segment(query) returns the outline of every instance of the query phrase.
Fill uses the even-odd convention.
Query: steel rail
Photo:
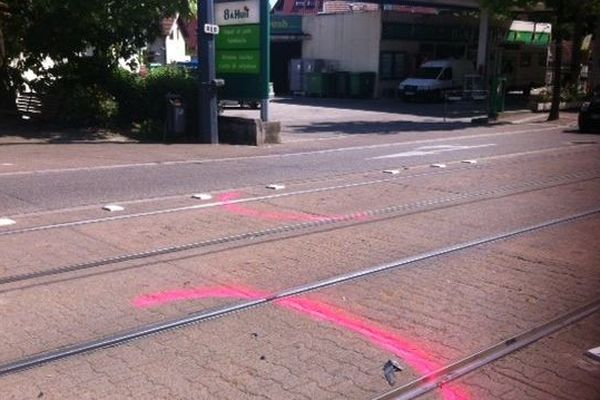
[[[54,229],[80,226],[99,223],[116,221],[151,216],[203,209],[223,206],[224,205],[246,203],[262,201],[307,194],[312,194],[330,191],[366,186],[395,181],[403,179],[425,177],[449,174],[456,171],[471,170],[476,169],[471,166],[440,171],[396,176],[346,184],[274,194],[222,201],[171,208],[108,217],[66,222],[53,224],[35,226],[27,228],[0,231],[0,236],[8,236]]]
[[[285,225],[253,232],[249,232],[201,241],[171,246],[134,253],[120,255],[112,257],[32,272],[0,277],[0,285],[4,285],[39,278],[73,272],[125,262],[175,253],[217,245],[261,238],[275,235],[347,222],[361,221],[366,217],[379,217],[414,210],[424,210],[429,211],[448,206],[453,203],[457,206],[464,204],[463,200],[468,200],[474,198],[483,198],[482,201],[500,197],[493,197],[499,194],[503,196],[512,195],[551,188],[567,184],[573,184],[600,178],[593,171],[574,174],[570,174],[541,180],[526,182],[503,186],[497,188],[464,193],[447,197],[392,206],[380,209],[362,211],[329,218],[325,217],[321,220]]]
[[[425,375],[404,385],[374,398],[371,400],[410,400],[421,396],[437,388],[527,346],[561,329],[579,321],[600,310],[600,297],[590,303],[561,315],[551,320],[470,355],[456,362]]]
[[[389,177],[346,184],[274,194],[233,200],[225,202],[220,201],[195,205],[161,209],[150,211],[106,217],[72,221],[50,224],[33,226],[19,229],[0,230],[0,236],[8,236],[47,230],[64,228],[123,220],[202,209],[217,207],[228,204],[255,202],[299,195],[317,193],[372,185],[399,180],[423,177],[432,177],[465,170],[475,170],[481,166],[476,167],[470,166],[449,169],[441,171],[417,173]],[[538,150],[497,155],[480,158],[485,160],[506,159],[527,155],[567,150],[567,153],[587,151],[587,148],[571,148],[562,146]],[[321,179],[311,180],[302,180],[300,183],[321,182]],[[139,200],[121,202],[124,204],[139,203]],[[23,216],[39,215],[39,213],[19,214]],[[545,157],[558,157],[564,154],[553,154]],[[339,180],[340,175],[334,175],[331,180]],[[59,213],[72,209],[58,209]],[[423,165],[418,165],[411,168],[425,167]],[[79,210],[82,207],[74,207]],[[450,163],[459,162],[455,160]],[[171,196],[174,198],[179,196]]]
[[[40,353],[0,365],[0,376],[20,371],[63,359],[72,356],[96,350],[119,345],[127,342],[163,332],[239,312],[287,298],[330,287],[386,271],[407,268],[416,263],[436,258],[464,250],[533,232],[543,229],[571,222],[600,213],[600,208],[562,218],[555,219],[503,233],[446,247],[396,261],[336,276],[279,292],[271,296],[262,298],[212,310],[193,313],[185,317],[139,327],[102,338],[64,347],[58,349]]]

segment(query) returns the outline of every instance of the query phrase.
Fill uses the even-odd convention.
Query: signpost
[[[216,92],[217,84],[215,66],[215,36],[219,33],[219,28],[214,22],[214,7],[213,0],[204,0],[199,2],[198,7],[198,43],[199,79],[199,117],[200,139],[203,143],[218,144],[218,114]]]

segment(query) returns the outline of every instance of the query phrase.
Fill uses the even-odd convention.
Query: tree
[[[591,24],[582,24],[582,21],[594,20],[590,17],[600,14],[600,0],[580,0],[573,2],[566,0],[546,0],[542,1],[532,0],[482,0],[482,5],[497,13],[508,15],[521,11],[527,12],[527,9],[532,9],[539,4],[543,4],[545,9],[544,14],[548,16],[553,24],[554,54],[553,63],[552,104],[548,120],[555,120],[559,118],[559,109],[562,86],[562,67],[563,59],[562,54],[563,40],[569,33],[574,32],[574,47],[582,43],[577,44],[577,37],[583,38],[587,30],[591,32]],[[579,53],[575,51],[572,69],[577,69],[577,71],[572,70],[569,76],[579,75],[578,70],[580,62]]]
[[[190,13],[196,5],[196,1],[180,0],[2,0],[11,12],[10,18],[0,19],[0,32],[4,32],[5,53],[0,64],[0,78],[3,89],[0,96],[11,96],[11,92],[19,85],[18,78],[23,71],[30,69],[37,73],[44,73],[42,63],[47,56],[59,64],[74,63],[82,59],[81,55],[89,49],[93,49],[92,61],[102,70],[115,66],[119,58],[128,59],[147,43],[158,35],[160,18],[177,12]]]

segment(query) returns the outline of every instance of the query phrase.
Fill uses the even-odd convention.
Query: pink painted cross
[[[415,370],[424,376],[441,368],[442,364],[434,360],[432,356],[420,350],[421,346],[415,342],[404,339],[394,333],[381,328],[370,322],[353,315],[343,310],[319,301],[297,297],[290,297],[273,301],[279,306],[305,315],[315,320],[328,322],[339,327],[358,334],[374,345],[393,354],[402,359]],[[268,297],[268,293],[241,287],[196,287],[198,288],[180,289],[147,294],[136,297],[133,302],[134,306],[138,308],[144,308],[155,307],[174,302],[211,298],[234,298],[250,300],[259,300]],[[470,400],[464,389],[454,384],[452,385],[443,385],[440,390],[444,400]]]

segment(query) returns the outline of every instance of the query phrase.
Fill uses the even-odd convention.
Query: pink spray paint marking
[[[376,346],[392,353],[401,358],[415,370],[421,374],[429,374],[441,368],[442,364],[434,360],[432,356],[420,350],[421,346],[417,343],[404,339],[369,322],[340,309],[318,301],[304,298],[291,297],[274,301],[274,303],[284,308],[306,315],[315,320],[330,322],[338,327],[343,328],[360,335]],[[268,297],[268,293],[241,287],[200,287],[196,288],[166,291],[143,295],[136,297],[133,302],[134,306],[138,308],[146,308],[159,306],[178,301],[211,298],[235,298],[249,300],[258,300]],[[463,389],[454,384],[441,386],[440,390],[444,400],[469,400],[470,396]]]
[[[223,208],[232,213],[243,216],[268,220],[281,221],[315,222],[331,221],[349,219],[364,220],[368,218],[365,213],[359,213],[346,216],[338,216],[334,215],[328,216],[317,216],[304,213],[282,212],[271,212],[251,209],[234,202],[243,196],[239,193],[235,192],[230,192],[218,195],[218,200],[223,202]]]

